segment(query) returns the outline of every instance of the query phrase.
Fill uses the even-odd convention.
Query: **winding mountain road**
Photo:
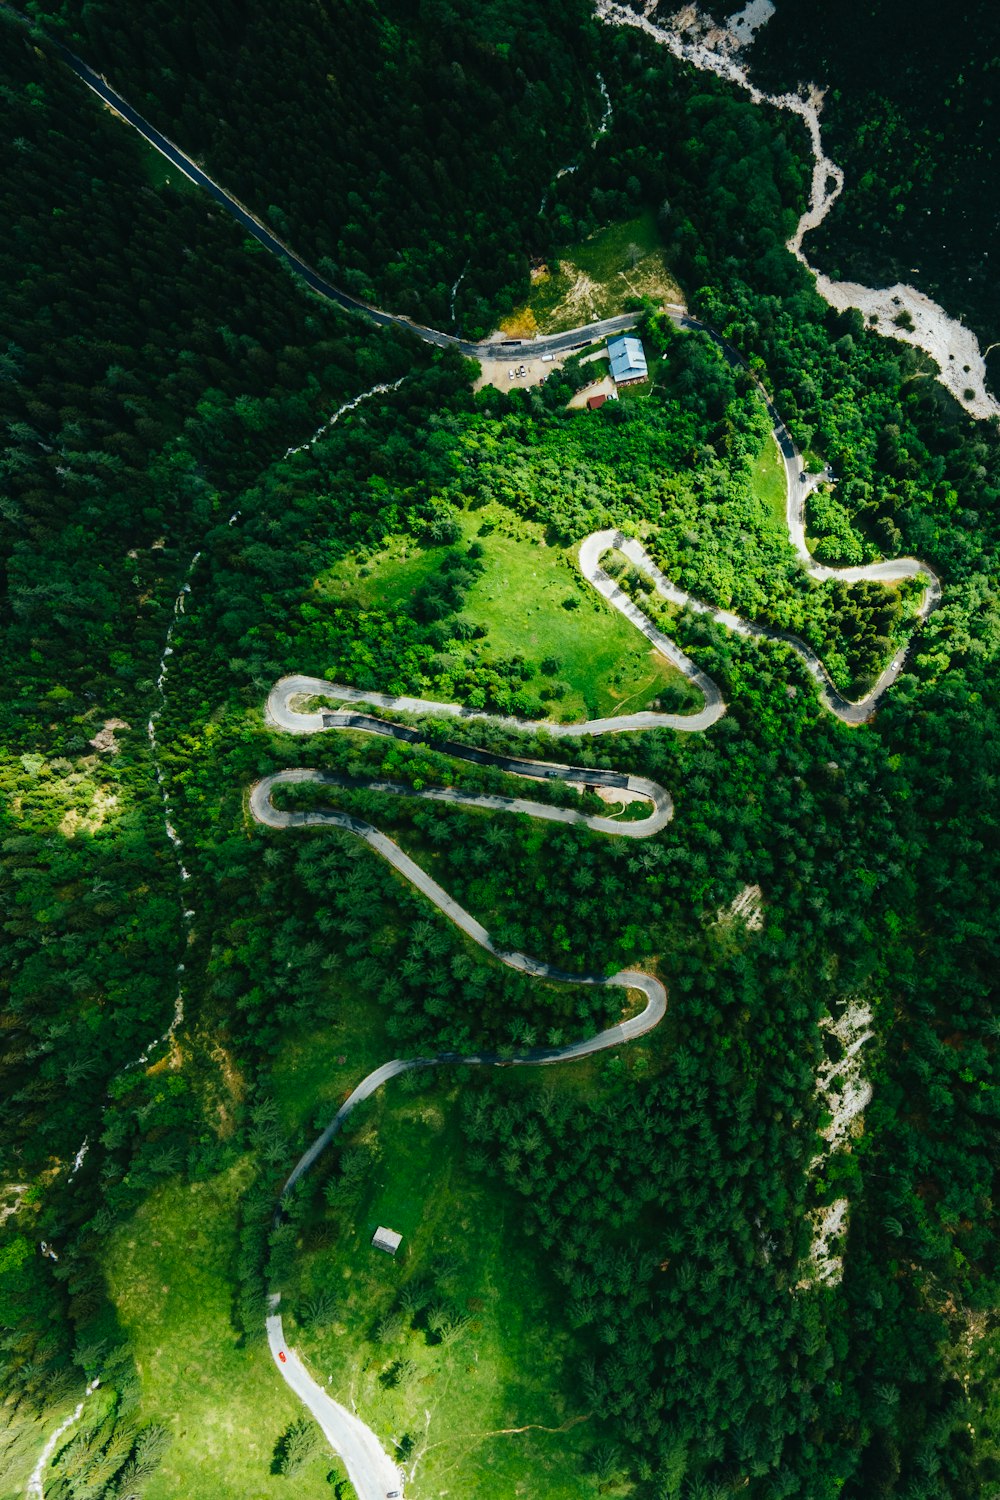
[[[365,1078],[297,1163],[281,1191],[283,1201],[333,1139],[356,1106],[392,1078],[412,1070],[445,1065],[554,1064],[615,1047],[654,1028],[666,1012],[666,991],[657,977],[627,970],[611,976],[568,974],[525,954],[498,949],[488,931],[393,841],[367,821],[336,809],[288,810],[274,806],[274,789],[287,784],[363,785],[371,791],[486,808],[589,827],[592,831],[631,838],[647,837],[663,828],[673,816],[673,804],[665,789],[644,778],[578,766],[498,755],[451,741],[433,741],[436,750],[529,779],[604,789],[647,802],[652,810],[643,820],[625,821],[517,798],[445,788],[420,790],[390,782],[349,778],[293,767],[265,777],[250,790],[249,809],[258,822],[272,828],[328,827],[350,832],[374,849],[471,940],[504,964],[547,981],[616,987],[645,994],[646,1003],[641,1012],[595,1035],[560,1048],[534,1049],[508,1060],[493,1053],[392,1059]],[[297,736],[339,729],[387,736],[416,744],[429,738],[423,731],[359,711],[361,706],[423,717],[484,720],[512,730],[561,738],[666,728],[703,733],[727,711],[719,687],[661,631],[599,564],[607,550],[617,549],[646,576],[663,599],[702,614],[739,634],[782,641],[801,656],[827,709],[848,726],[866,722],[904,664],[908,647],[900,650],[864,699],[853,704],[838,692],[818,656],[798,638],[699,601],[670,582],[637,540],[610,529],[590,534],[580,546],[579,565],[586,579],[698,688],[705,702],[694,714],[670,714],[648,710],[573,724],[504,718],[450,704],[359,689],[302,674],[280,678],[267,697],[266,718],[274,727]],[[342,1455],[360,1500],[378,1500],[400,1485],[396,1465],[358,1416],[339,1405],[312,1379],[297,1356],[285,1346],[279,1294],[272,1293],[267,1324],[269,1343],[278,1371],[314,1415],[331,1444]],[[942,597],[934,571],[912,558],[848,569],[834,569],[814,563],[805,541],[804,500],[811,486],[787,429],[763,390],[786,473],[786,515],[791,542],[803,567],[815,578],[874,579],[885,582],[920,576],[927,584],[918,617],[922,622]],[[320,698],[351,705],[343,710],[304,706],[303,700]],[[723,344],[728,357],[739,362],[740,356]]]
[[[529,1049],[512,1058],[489,1052],[389,1060],[361,1081],[326,1128],[301,1157],[281,1189],[281,1203],[314,1164],[358,1104],[401,1073],[438,1066],[514,1064],[520,1066],[542,1066],[581,1058],[639,1037],[657,1025],[666,1012],[667,992],[657,977],[628,969],[611,975],[569,973],[522,953],[497,947],[486,928],[392,840],[365,820],[335,809],[286,810],[275,807],[272,792],[283,784],[365,785],[370,790],[491,808],[586,826],[595,831],[636,838],[648,837],[670,822],[674,807],[667,791],[651,780],[606,770],[503,756],[453,742],[435,743],[435,748],[452,756],[530,779],[600,787],[648,802],[652,811],[643,821],[625,822],[521,799],[443,789],[415,789],[377,780],[362,782],[306,769],[289,769],[264,778],[251,789],[249,803],[253,818],[270,828],[333,827],[354,834],[374,849],[473,942],[506,966],[545,981],[619,989],[645,996],[644,1008],[591,1037],[559,1047]],[[379,1500],[401,1486],[397,1466],[365,1423],[332,1398],[309,1374],[298,1355],[286,1343],[280,1311],[280,1293],[270,1293],[266,1336],[278,1372],[316,1419],[331,1445],[342,1457],[360,1500]],[[268,719],[295,734],[345,729],[417,742],[427,738],[418,731],[356,712],[299,714],[292,706],[292,699],[319,694],[359,702],[356,692],[318,679],[297,677],[282,679],[268,699]],[[457,707],[413,699],[388,699],[372,694],[380,705],[411,712],[461,713]]]
[[[296,1165],[281,1191],[283,1200],[329,1144],[357,1104],[395,1076],[419,1068],[461,1064],[492,1066],[503,1060],[522,1066],[552,1065],[620,1045],[656,1026],[666,1011],[666,990],[656,977],[629,970],[610,976],[568,974],[526,955],[497,949],[487,930],[390,839],[369,823],[337,810],[287,811],[275,807],[272,794],[278,786],[304,781],[344,785],[335,777],[297,767],[267,776],[250,791],[252,817],[269,828],[330,827],[353,833],[374,849],[474,942],[505,965],[550,982],[616,987],[645,995],[643,1010],[592,1037],[556,1049],[534,1049],[510,1060],[491,1053],[391,1060],[364,1079]],[[697,600],[669,581],[638,541],[613,530],[590,535],[580,547],[579,563],[586,579],[700,690],[705,703],[696,713],[681,715],[648,711],[572,724],[499,720],[503,727],[545,732],[554,738],[668,728],[682,732],[704,732],[726,712],[720,689],[646,615],[600,566],[600,559],[611,547],[620,550],[666,600],[704,614],[736,633],[784,641],[802,657],[826,707],[846,724],[863,724],[902,668],[908,651],[901,649],[863,700],[852,704],[837,691],[817,655],[799,639]],[[374,307],[330,284],[168,138],[158,131],[94,70],[60,43],[50,44],[83,82],[183,175],[206,192],[252,236],[318,294],[377,325],[404,327],[427,343],[485,361],[506,361],[529,348],[532,355],[564,352],[636,325],[636,314],[624,314],[561,333],[528,340],[469,341]],[[604,786],[647,801],[652,809],[646,819],[622,821],[523,799],[445,789],[412,790],[390,782],[369,781],[370,790],[486,808],[586,826],[593,831],[628,838],[649,837],[674,815],[670,796],[653,782],[585,768],[498,757],[449,743],[446,753],[531,779],[559,780],[572,785]],[[277,1292],[269,1300],[266,1335],[278,1372],[319,1423],[331,1446],[342,1455],[359,1500],[380,1500],[402,1485],[398,1468],[360,1417],[332,1399],[286,1344]],[[342,729],[417,738],[419,733],[355,711],[302,713],[291,706],[295,697],[321,696],[398,713],[485,718],[456,706],[370,693],[311,678],[294,676],[282,679],[268,696],[267,715],[275,726],[296,734]],[[814,563],[805,542],[803,507],[809,487],[799,453],[765,389],[757,381],[785,467],[789,535],[801,563],[813,577],[891,582],[922,576],[928,584],[918,618],[924,620],[940,600],[940,582],[928,567],[911,558],[854,569],[829,569]],[[704,331],[719,345],[728,361],[746,367],[742,356],[720,334],[679,308],[664,309],[679,329]]]
[[[450,742],[433,746],[453,757],[532,780],[603,789],[628,801],[645,800],[651,811],[642,820],[623,820],[525,799],[446,788],[416,790],[393,782],[356,780],[305,769],[286,769],[264,778],[251,789],[249,803],[254,820],[273,829],[324,827],[348,831],[371,846],[462,932],[502,964],[548,982],[615,988],[645,997],[643,1008],[595,1035],[558,1048],[530,1049],[510,1059],[490,1052],[389,1060],[360,1082],[333,1119],[295,1165],[282,1190],[282,1202],[328,1146],[356,1106],[398,1075],[421,1068],[462,1065],[550,1066],[621,1045],[655,1028],[666,1012],[666,990],[656,976],[626,969],[613,975],[571,974],[524,954],[497,948],[487,930],[393,841],[368,822],[335,809],[287,810],[276,807],[272,795],[279,786],[304,782],[349,786],[574,824],[611,836],[642,839],[662,830],[674,815],[669,793],[648,779],[591,768],[503,756]],[[637,540],[610,529],[591,535],[581,545],[579,563],[586,579],[699,689],[705,702],[697,712],[682,715],[646,711],[577,724],[501,719],[447,704],[376,694],[305,676],[285,676],[268,695],[267,717],[274,726],[298,735],[342,729],[417,742],[427,738],[420,731],[353,710],[301,712],[292,702],[310,696],[406,714],[488,719],[507,728],[559,738],[664,728],[703,733],[727,711],[720,689],[643,612],[599,564],[611,547],[620,550],[666,600],[706,615],[739,634],[783,641],[801,655],[826,707],[847,725],[862,724],[902,669],[908,649],[900,650],[864,699],[852,704],[838,693],[817,655],[797,637],[760,625],[696,599],[670,582]],[[377,308],[341,290],[322,277],[191,158],[140,115],[101,75],[59,42],[46,40],[85,85],[177,170],[203,190],[251,235],[321,296],[377,325],[404,327],[427,343],[486,361],[507,361],[523,353],[561,353],[636,325],[636,314],[623,314],[574,329],[529,340],[468,341]],[[278,1372],[319,1423],[331,1446],[342,1455],[359,1500],[380,1500],[403,1484],[399,1470],[365,1422],[327,1394],[285,1342],[278,1293],[271,1293],[266,1323],[268,1341]],[[927,585],[919,616],[922,622],[941,599],[940,582],[931,570],[912,557],[846,570],[816,565],[806,547],[803,508],[810,486],[791,436],[759,381],[785,468],[789,535],[801,564],[813,577],[892,582],[921,576]],[[704,331],[719,345],[728,361],[746,367],[742,356],[722,336],[678,307],[664,309],[678,328]]]

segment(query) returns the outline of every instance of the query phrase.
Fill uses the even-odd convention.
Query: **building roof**
[[[642,343],[638,337],[622,335],[608,341],[608,351],[612,376],[616,382],[645,379],[648,377],[647,363]]]
[[[587,398],[587,407],[592,410],[600,408],[608,399],[606,393],[599,392],[592,395]]]
[[[372,1245],[394,1256],[401,1242],[402,1235],[392,1230],[379,1225],[372,1239]]]

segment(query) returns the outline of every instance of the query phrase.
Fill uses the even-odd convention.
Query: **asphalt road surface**
[[[610,546],[622,551],[664,598],[711,617],[733,631],[782,641],[801,655],[827,708],[846,724],[863,724],[904,666],[909,647],[899,651],[863,700],[853,704],[839,695],[817,655],[799,638],[749,622],[691,597],[666,579],[638,542],[611,530],[587,537],[580,552],[580,568],[595,588],[702,690],[705,705],[693,715],[669,715],[649,711],[575,725],[499,722],[531,732],[542,728],[552,737],[606,734],[666,727],[687,732],[703,732],[726,711],[720,691],[643,613],[598,564]],[[512,1061],[521,1066],[553,1064],[614,1047],[653,1028],[666,1012],[666,991],[657,978],[631,970],[608,976],[567,974],[526,955],[497,950],[485,928],[459,905],[392,841],[368,823],[332,809],[288,813],[274,807],[271,794],[282,783],[307,780],[336,784],[338,779],[309,771],[287,770],[264,779],[251,790],[250,806],[255,819],[273,828],[325,826],[348,830],[367,842],[474,941],[503,963],[548,981],[617,987],[645,994],[643,1011],[595,1036],[559,1048],[530,1050]],[[66,64],[178,171],[209,194],[242,228],[294,271],[314,292],[375,324],[405,327],[426,342],[484,360],[509,361],[523,353],[563,352],[636,325],[635,314],[624,314],[569,331],[530,340],[467,341],[367,304],[329,283],[130,105],[92,68],[59,43],[50,42]],[[344,1459],[360,1500],[380,1500],[401,1486],[400,1471],[362,1420],[329,1397],[285,1343],[277,1295],[272,1295],[267,1322],[268,1340],[277,1368]],[[528,799],[426,790],[421,796],[553,820],[581,823],[595,831],[632,838],[647,837],[665,825],[674,811],[668,794],[654,783],[633,776],[604,781],[593,769],[525,761],[473,752],[464,756],[531,779],[554,779],[617,787],[648,802],[652,810],[642,821],[623,821],[551,807]],[[268,698],[267,714],[273,724],[296,734],[342,728],[405,736],[416,732],[354,712],[298,713],[290,704],[296,696],[312,695],[399,712],[474,717],[458,706],[366,693],[307,677],[285,677]],[[789,535],[801,563],[812,577],[893,582],[920,576],[928,583],[918,616],[921,623],[941,600],[940,582],[931,570],[912,557],[855,568],[834,569],[814,563],[805,542],[804,503],[813,481],[807,477],[793,439],[761,386],[785,468]],[[357,1103],[393,1077],[416,1068],[459,1064],[495,1065],[508,1059],[492,1054],[390,1060],[362,1081],[330,1124],[299,1161],[282,1190],[285,1196],[324,1150]],[[680,328],[702,329],[719,344],[730,363],[746,367],[741,355],[715,331],[673,306],[666,312]],[[394,783],[371,782],[371,788],[398,795],[418,795]],[[450,755],[470,748],[448,746]]]
[[[705,703],[695,714],[677,715],[645,711],[571,725],[502,718],[428,700],[370,692],[303,675],[288,675],[275,684],[267,700],[266,717],[273,726],[297,735],[340,729],[374,733],[415,742],[425,739],[421,731],[357,711],[360,706],[419,716],[484,719],[529,733],[542,731],[554,738],[667,728],[703,732],[726,712],[720,688],[663,634],[599,564],[608,549],[620,550],[666,600],[707,615],[735,632],[783,641],[802,657],[827,708],[849,726],[864,723],[902,667],[906,653],[900,651],[864,700],[852,704],[838,693],[818,656],[798,637],[757,625],[693,598],[664,577],[639,542],[611,529],[590,535],[580,547],[579,566],[592,585],[699,688]],[[250,808],[255,820],[272,828],[328,827],[350,832],[369,844],[467,936],[500,962],[548,982],[612,986],[643,993],[647,1000],[642,1012],[589,1038],[558,1048],[532,1049],[511,1059],[492,1053],[392,1059],[363,1079],[324,1131],[299,1160],[281,1191],[283,1200],[325,1150],[355,1107],[391,1078],[416,1069],[449,1065],[552,1065],[620,1045],[654,1028],[666,1012],[666,990],[656,977],[636,971],[621,971],[613,976],[571,975],[526,955],[497,949],[486,929],[393,841],[367,821],[334,809],[285,810],[274,807],[273,789],[288,783],[344,784],[345,778],[296,767],[267,776],[250,790]],[[674,808],[668,793],[651,780],[581,767],[498,755],[450,742],[434,742],[446,753],[531,779],[616,788],[647,801],[653,811],[644,819],[626,822],[517,798],[440,789],[415,790],[393,782],[364,782],[373,791],[488,807],[522,815],[576,823],[616,836],[647,837],[669,822]],[[267,1332],[279,1371],[316,1417],[333,1447],[342,1454],[360,1500],[379,1500],[396,1485],[387,1480],[397,1467],[368,1427],[325,1393],[285,1344],[275,1293]],[[790,435],[768,401],[786,476],[786,511],[792,543],[803,566],[814,576],[891,580],[922,576],[928,581],[919,618],[924,619],[940,600],[940,583],[932,571],[913,559],[837,571],[814,563],[804,541],[803,504],[809,485]],[[344,710],[299,707],[303,700],[319,698],[352,705]]]
[[[353,1413],[332,1399],[308,1373],[297,1354],[285,1342],[278,1297],[271,1295],[266,1323],[268,1343],[276,1366],[286,1383],[316,1420],[330,1444],[343,1458],[359,1500],[384,1500],[387,1494],[402,1489],[399,1470],[370,1429]]]
[[[343,291],[325,279],[228,192],[195,161],[140,114],[102,76],[62,44],[50,39],[49,44],[67,65],[105,104],[109,106],[178,171],[206,192],[250,234],[301,277],[311,289],[346,310],[359,314],[376,324],[404,327],[426,342],[442,347],[455,347],[468,356],[505,362],[528,345],[533,355],[545,352],[562,352],[636,325],[637,314],[622,314],[572,330],[527,341],[511,340],[471,341],[422,325],[403,315],[391,314]]]
[[[705,705],[694,714],[672,715],[647,712],[573,725],[524,723],[516,727],[560,737],[668,727],[687,732],[704,731],[726,711],[720,690],[656,627],[598,564],[609,547],[620,549],[665,598],[711,617],[734,632],[784,641],[802,657],[827,708],[846,724],[863,724],[904,666],[909,647],[899,650],[864,700],[851,704],[837,692],[820,660],[799,638],[753,624],[689,596],[663,575],[638,542],[611,530],[587,537],[580,552],[580,568],[596,589],[701,689]],[[567,974],[524,954],[498,951],[485,928],[374,826],[329,808],[289,813],[273,807],[272,792],[279,784],[301,780],[343,785],[342,780],[313,771],[287,770],[266,778],[251,790],[250,805],[255,819],[273,828],[328,826],[352,832],[369,843],[467,935],[502,963],[551,982],[614,986],[646,995],[643,1011],[592,1037],[559,1048],[532,1049],[512,1060],[519,1066],[554,1064],[620,1045],[657,1025],[666,1011],[666,990],[656,977],[631,970],[611,976]],[[88,65],[59,43],[50,43],[63,60],[99,98],[133,128],[177,170],[203,190],[261,244],[298,274],[314,292],[375,324],[405,327],[426,342],[484,360],[507,362],[525,353],[564,352],[634,326],[635,314],[624,314],[562,333],[529,340],[467,341],[367,304],[329,283],[151,124]],[[472,748],[448,745],[445,751],[534,780],[557,780],[620,790],[646,801],[652,810],[643,820],[623,820],[548,806],[528,799],[427,789],[419,793],[392,783],[369,782],[370,788],[394,795],[416,795],[551,820],[581,823],[598,832],[633,838],[649,837],[674,815],[670,796],[654,782],[586,768],[492,756]],[[331,1446],[343,1456],[359,1500],[379,1500],[402,1487],[402,1475],[375,1435],[357,1415],[333,1400],[285,1343],[278,1294],[271,1295],[267,1319],[267,1337],[278,1372],[318,1422]],[[366,693],[305,677],[287,677],[275,686],[268,700],[268,718],[289,733],[310,733],[342,728],[415,739],[420,733],[355,711],[300,713],[290,705],[300,695],[320,695],[401,712],[472,717],[458,706]],[[791,542],[803,567],[816,579],[897,581],[922,577],[927,584],[918,617],[921,623],[940,602],[941,584],[933,571],[912,557],[855,568],[830,569],[813,561],[805,540],[804,505],[814,480],[807,475],[787,428],[758,380],[786,472],[786,519]],[[293,1169],[281,1193],[284,1199],[327,1146],[358,1103],[396,1075],[419,1068],[461,1064],[495,1065],[512,1059],[486,1054],[391,1060],[366,1077]],[[665,310],[679,328],[704,330],[732,365],[747,368],[741,354],[718,333],[676,306]]]

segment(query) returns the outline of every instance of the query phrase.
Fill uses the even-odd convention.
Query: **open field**
[[[529,338],[538,333],[559,332],[623,312],[628,298],[647,297],[659,304],[666,301],[684,303],[683,294],[665,262],[653,212],[647,212],[636,218],[601,229],[587,240],[562,249],[552,264],[534,273],[532,290],[526,302],[501,323],[502,332],[509,337]]]
[[[767,507],[777,525],[783,532],[787,532],[786,507],[786,479],[783,461],[773,437],[769,435],[755,462],[751,479],[753,492]]]
[[[466,595],[460,618],[486,629],[485,648],[489,654],[502,657],[521,656],[540,674],[543,663],[559,663],[539,680],[564,690],[546,709],[556,718],[568,721],[645,707],[668,689],[674,702],[696,706],[696,699],[683,675],[650,648],[641,636],[586,583],[575,564],[574,550],[548,544],[542,526],[521,519],[498,502],[460,516],[466,545],[476,540],[483,547],[483,570]],[[338,563],[317,581],[317,590],[326,596],[366,608],[378,603],[404,609],[422,583],[440,569],[451,548],[422,548],[410,537],[399,537],[374,558],[361,565],[349,558]]]
[[[458,1081],[443,1078],[427,1091],[410,1092],[390,1084],[336,1150],[358,1146],[378,1153],[354,1205],[328,1213],[336,1222],[333,1243],[299,1253],[297,1285],[289,1289],[292,1308],[325,1292],[330,1311],[306,1331],[285,1327],[318,1379],[356,1407],[387,1444],[393,1442],[410,1478],[406,1493],[418,1497],[466,1493],[543,1500],[582,1500],[610,1490],[584,1471],[587,1453],[614,1436],[594,1423],[576,1371],[582,1349],[567,1320],[553,1315],[564,1298],[534,1240],[525,1240],[520,1207],[509,1192],[463,1165],[468,1150],[461,1133]],[[395,1259],[371,1247],[371,1235],[379,1223],[401,1232],[404,1241]],[[314,1225],[308,1239],[326,1238]]]
[[[218,1177],[188,1185],[173,1181],[154,1193],[111,1240],[105,1264],[110,1294],[131,1344],[143,1391],[138,1420],[162,1422],[175,1439],[144,1492],[145,1500],[175,1500],[181,1496],[211,1496],[213,1500],[262,1500],[289,1494],[289,1480],[270,1471],[276,1442],[289,1423],[301,1416],[301,1410],[274,1371],[265,1343],[244,1347],[230,1319],[234,1301],[238,1200],[250,1177],[250,1163],[246,1159]],[[317,1453],[295,1481],[295,1494],[304,1500],[332,1494],[326,1478],[334,1467],[334,1457],[326,1449]]]

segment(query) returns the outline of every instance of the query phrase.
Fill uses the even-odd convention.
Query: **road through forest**
[[[267,776],[250,791],[252,817],[269,828],[324,827],[347,831],[369,844],[467,936],[498,961],[547,982],[581,984],[623,991],[623,1013],[630,994],[645,997],[643,1007],[595,1035],[559,1048],[531,1049],[511,1059],[492,1053],[389,1060],[362,1081],[292,1171],[281,1192],[284,1200],[328,1145],[357,1104],[395,1076],[414,1069],[452,1065],[553,1065],[621,1045],[655,1027],[666,1012],[666,990],[657,977],[628,969],[613,975],[570,974],[524,954],[498,949],[486,929],[386,835],[363,820],[336,810],[287,811],[275,806],[272,793],[283,784],[306,781],[345,784],[325,774],[296,768]],[[684,732],[704,732],[726,712],[721,691],[645,614],[599,565],[610,548],[618,548],[665,599],[710,617],[732,631],[783,641],[802,657],[826,707],[846,724],[863,724],[904,665],[906,650],[900,650],[862,701],[851,704],[838,693],[820,661],[804,642],[693,598],[668,580],[638,541],[614,530],[590,535],[580,547],[580,567],[588,581],[697,687],[705,701],[699,711],[681,716],[648,711],[571,725],[492,720],[529,733],[542,729],[554,738],[667,728]],[[94,70],[59,43],[51,44],[85,84],[180,172],[205,191],[250,234],[302,278],[313,291],[375,324],[409,328],[420,340],[483,360],[508,361],[521,351],[561,353],[635,325],[636,314],[624,314],[566,332],[525,341],[467,341],[368,305],[327,282],[190,158],[151,125]],[[646,779],[577,766],[500,756],[451,743],[447,754],[529,779],[604,789],[605,794],[648,803],[645,819],[620,821],[613,816],[560,808],[528,799],[427,789],[420,792],[389,782],[369,781],[368,788],[388,794],[415,796],[576,824],[610,836],[641,838],[660,832],[674,813],[668,792]],[[318,1422],[331,1445],[342,1455],[360,1500],[381,1500],[403,1482],[396,1464],[364,1421],[328,1396],[285,1342],[278,1292],[270,1294],[267,1337],[279,1373]],[[341,729],[419,740],[419,732],[356,710],[301,712],[292,704],[303,696],[319,696],[399,713],[491,719],[453,705],[374,694],[306,677],[288,677],[275,685],[266,712],[272,724],[294,734]],[[930,569],[912,558],[849,569],[830,569],[813,563],[804,538],[803,505],[810,486],[792,438],[761,386],[785,469],[789,534],[800,561],[813,577],[890,582],[921,576],[927,584],[918,619],[923,621],[940,599],[940,583]],[[707,332],[732,364],[745,365],[740,354],[714,331],[676,307],[665,309],[678,328]]]
[[[570,823],[614,836],[649,837],[671,821],[674,805],[665,789],[644,778],[567,764],[506,756],[455,743],[434,741],[436,750],[531,780],[559,781],[571,787],[589,787],[647,802],[652,810],[644,820],[620,822],[614,818],[517,798],[443,788],[418,790],[395,783],[347,778],[303,768],[290,768],[265,777],[250,790],[249,807],[255,821],[274,829],[327,827],[351,833],[371,846],[463,933],[500,962],[548,982],[616,987],[646,995],[643,1010],[594,1036],[559,1048],[533,1049],[509,1059],[494,1053],[392,1059],[366,1077],[296,1164],[280,1193],[283,1201],[336,1136],[356,1106],[391,1079],[411,1070],[447,1065],[551,1065],[615,1047],[652,1029],[666,1012],[666,991],[658,978],[634,970],[611,975],[572,975],[524,954],[498,949],[488,931],[393,841],[367,821],[332,808],[293,810],[275,807],[273,791],[288,784],[363,785],[370,791],[475,806]],[[739,633],[779,640],[801,655],[826,707],[848,726],[865,722],[902,667],[907,651],[900,650],[867,695],[855,704],[839,695],[819,659],[804,642],[694,599],[667,579],[639,542],[611,529],[589,535],[580,546],[579,564],[586,579],[696,686],[705,702],[690,714],[670,714],[649,710],[574,724],[515,720],[430,700],[371,692],[304,675],[282,677],[269,694],[265,712],[269,724],[293,735],[340,730],[371,733],[420,744],[428,737],[420,730],[358,710],[363,706],[391,713],[452,719],[476,719],[524,733],[544,732],[552,738],[590,736],[661,728],[703,733],[727,711],[719,687],[660,630],[599,564],[608,550],[617,549],[651,580],[660,597],[698,612]],[[271,1292],[267,1324],[269,1344],[279,1372],[311,1412],[345,1463],[360,1500],[379,1500],[401,1484],[395,1462],[361,1420],[332,1399],[287,1346],[280,1314],[280,1293]],[[893,579],[923,575],[927,583],[920,614],[921,621],[937,604],[941,588],[935,574],[914,559],[838,571],[814,564],[806,546],[803,520],[804,470],[786,429],[768,402],[786,474],[786,512],[792,545],[812,576]],[[346,704],[344,710],[303,706],[311,698]]]

